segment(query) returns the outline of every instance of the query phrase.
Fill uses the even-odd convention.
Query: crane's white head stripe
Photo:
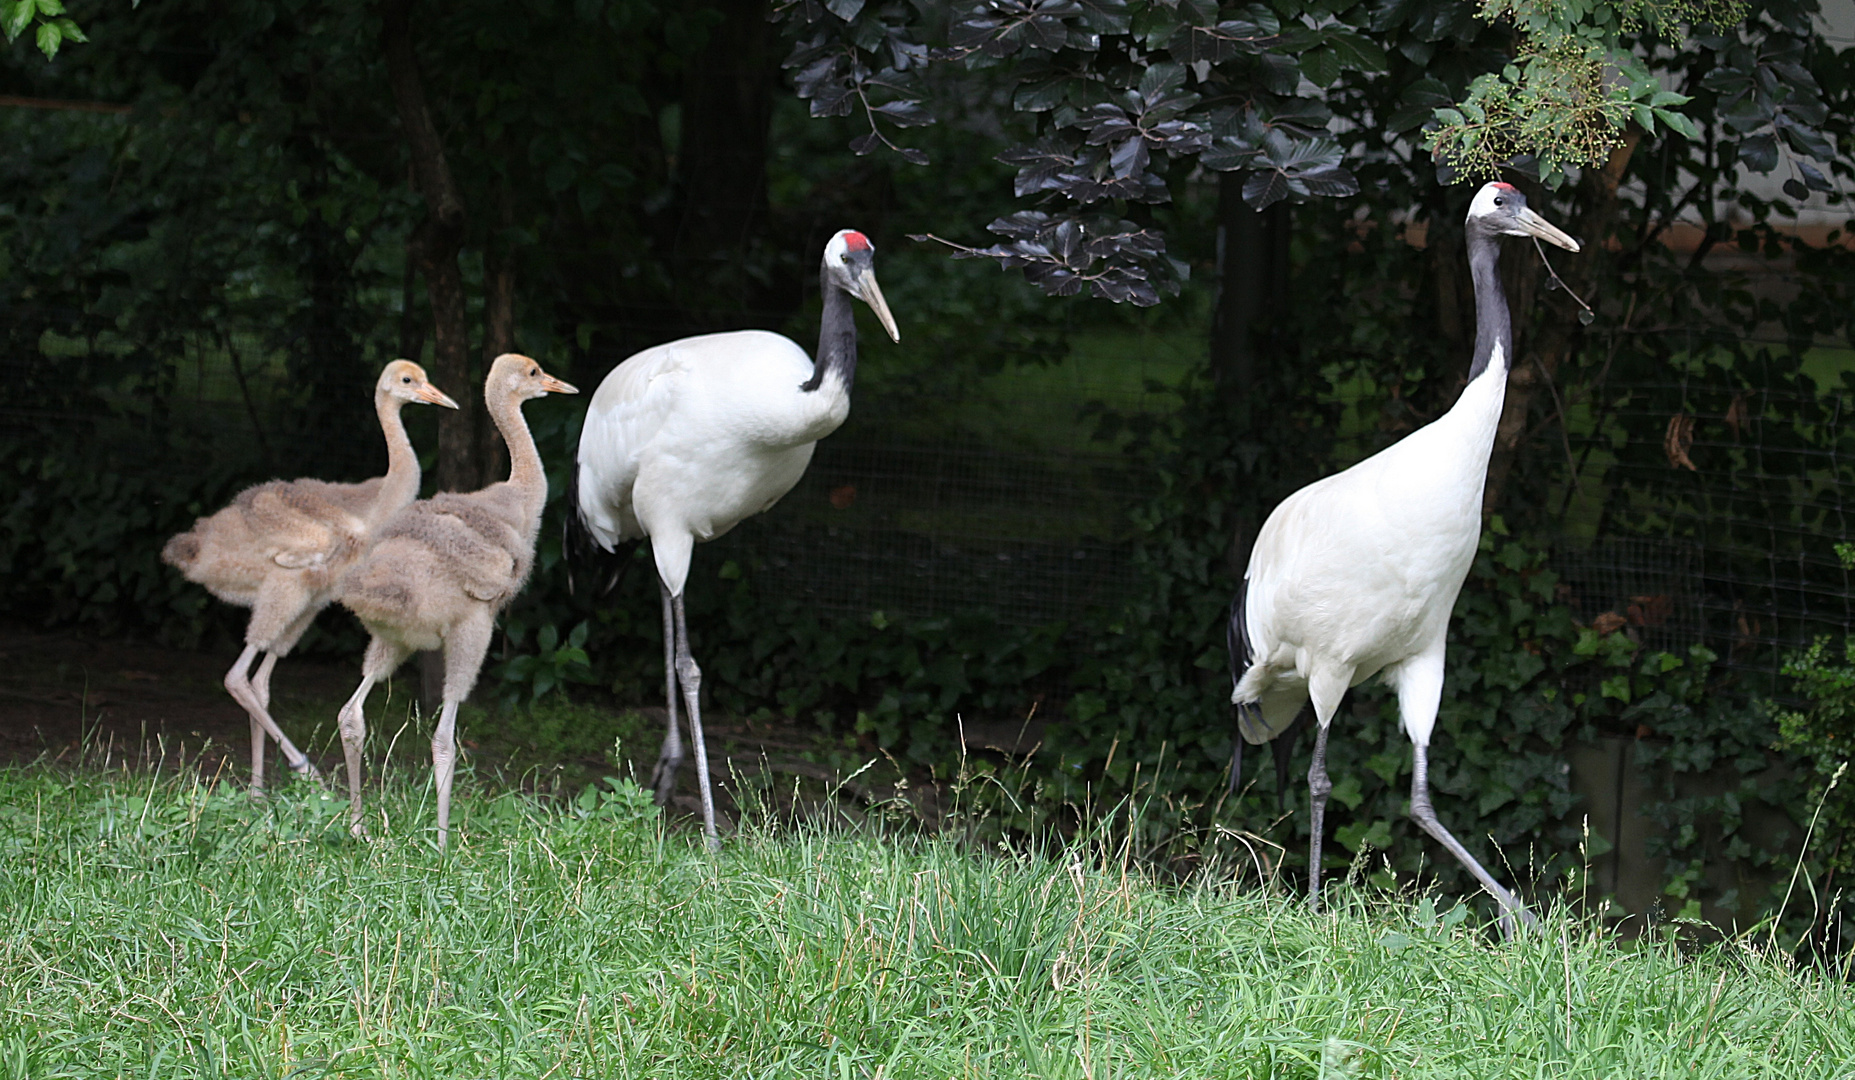
[[[1513,185],[1502,182],[1490,182],[1481,188],[1472,202],[1467,216],[1472,219],[1496,213],[1518,203],[1524,206],[1524,197]],[[1497,198],[1502,200],[1503,205],[1495,203]]]

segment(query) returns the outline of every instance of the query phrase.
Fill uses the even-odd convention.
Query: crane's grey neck
[[[1500,252],[1498,236],[1472,223],[1468,229],[1469,256],[1475,296],[1477,333],[1469,378],[1471,382],[1488,370],[1498,345],[1501,358],[1497,375],[1504,379],[1513,354],[1513,344],[1510,312],[1499,277],[1497,264]]]
[[[821,268],[820,274],[823,302],[819,344],[816,352],[813,376],[799,387],[803,392],[811,392],[819,389],[827,375],[834,375],[847,392],[853,380],[857,363],[857,334],[850,296],[832,276],[828,269]]]

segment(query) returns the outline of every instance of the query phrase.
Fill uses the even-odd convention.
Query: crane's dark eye
[[[532,377],[538,376],[539,372],[538,368],[531,368],[529,375]]]
[[[1494,205],[1501,206],[1505,204],[1505,200],[1501,196],[1497,196],[1492,200]]]

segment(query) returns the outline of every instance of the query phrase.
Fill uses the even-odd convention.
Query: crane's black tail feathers
[[[604,581],[592,594],[592,599],[600,599],[612,593],[621,584],[638,548],[643,542],[642,538],[622,541],[616,551],[608,551],[601,546],[584,522],[579,501],[579,463],[576,457],[571,467],[567,486],[563,519],[563,561],[567,568],[569,593],[577,596],[577,574],[584,573],[594,582]]]
[[[1230,606],[1227,627],[1226,643],[1233,690],[1254,662],[1253,647],[1244,617],[1248,582],[1245,578]],[[1307,717],[1305,708],[1292,723],[1271,740],[1277,783],[1279,809],[1285,809],[1287,778],[1293,752]],[[1233,754],[1227,785],[1227,796],[1235,797],[1241,782],[1244,741],[1241,731],[1242,722],[1246,716],[1260,725],[1260,702],[1246,702],[1235,705],[1236,728],[1233,732]]]
[[[1226,630],[1227,657],[1232,680],[1233,691],[1253,662],[1253,652],[1244,616],[1248,582],[1246,577],[1240,586],[1230,606]],[[1254,702],[1235,705],[1236,724],[1233,730],[1233,755],[1227,783],[1227,796],[1235,796],[1241,780],[1244,739],[1241,731],[1245,710],[1255,710],[1260,707]]]

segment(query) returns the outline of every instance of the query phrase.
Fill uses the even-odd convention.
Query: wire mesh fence
[[[1855,512],[1855,448],[1844,431],[1855,397],[1797,380],[1747,380],[1697,362],[1687,377],[1635,383],[1601,379],[1565,417],[1562,460],[1548,466],[1548,535],[1562,598],[1582,622],[1622,631],[1652,648],[1679,651],[1703,642],[1767,693],[1784,691],[1783,658],[1820,635],[1844,635],[1855,622],[1855,583],[1836,551]],[[982,410],[999,437],[853,423],[820,444],[806,477],[779,505],[716,542],[714,556],[753,562],[761,588],[842,617],[920,618],[982,609],[1006,624],[1038,625],[1111,609],[1138,590],[1130,514],[1152,486],[1131,457],[1080,437],[1011,442],[1004,434],[1082,413],[1093,400],[1123,410],[1161,410],[1177,397],[1058,380],[1030,393],[1008,380],[992,387]],[[253,332],[179,341],[158,364],[120,365],[105,342],[46,341],[43,357],[0,357],[0,377],[17,390],[0,403],[0,437],[57,446],[108,448],[120,467],[176,472],[201,469],[353,477],[378,469],[382,451],[357,400],[358,421],[332,429],[307,407],[297,346]],[[367,371],[388,358],[384,326],[377,342],[352,334],[350,368]],[[408,415],[420,440],[432,418]]]
[[[806,476],[774,511],[749,521],[720,543],[723,551],[757,558],[766,571],[762,579],[771,591],[834,614],[930,617],[956,611],[985,609],[1009,625],[1039,625],[1113,607],[1135,587],[1126,514],[1142,495],[1134,472],[1120,455],[1008,451],[943,443],[889,444],[865,439],[823,441]]]
[[[1736,385],[1719,369],[1698,368],[1690,379],[1605,386],[1588,425],[1571,424],[1567,450],[1578,480],[1558,486],[1563,531],[1555,546],[1566,598],[1587,622],[1607,617],[1646,644],[1675,650],[1702,641],[1769,692],[1781,692],[1784,657],[1821,635],[1844,635],[1855,620],[1851,576],[1837,552],[1855,508],[1855,457],[1844,427],[1855,400],[1843,389],[1817,390],[1806,383],[1758,386]]]

